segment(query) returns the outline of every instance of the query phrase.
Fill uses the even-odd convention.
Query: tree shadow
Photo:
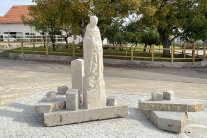
[[[145,117],[144,113],[137,108],[129,107],[128,109],[129,115],[125,118],[128,119],[137,121],[137,123],[141,123],[143,127],[145,127],[149,129],[158,131],[164,133],[168,133],[175,134],[175,133],[162,130],[158,129],[147,117]]]

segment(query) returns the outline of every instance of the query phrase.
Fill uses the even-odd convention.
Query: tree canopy
[[[186,29],[185,25],[188,23],[193,21],[195,17],[200,17],[206,14],[206,9],[207,1],[205,0],[150,0],[152,1],[146,0],[141,0],[140,12],[141,16],[140,23],[144,25],[145,26],[156,28],[160,36],[160,39],[164,47],[165,48],[169,48],[171,44],[172,41],[176,38],[180,36],[184,36]],[[164,50],[164,56],[168,56],[170,55],[170,51],[168,50]],[[195,30],[189,29],[187,34],[189,34],[189,32],[193,32]],[[170,36],[172,37],[170,40]]]
[[[142,41],[149,45],[159,43],[158,37],[164,48],[169,48],[173,40],[178,37],[188,40],[195,41],[200,39],[204,41],[207,37],[207,29],[206,25],[207,21],[207,0],[90,0],[86,1],[78,0],[34,0],[36,5],[30,7],[30,14],[32,18],[25,20],[25,23],[35,26],[37,30],[46,31],[50,36],[53,43],[55,41],[54,37],[61,30],[66,32],[66,37],[74,35],[84,35],[86,24],[89,23],[89,15],[96,15],[99,19],[99,27],[101,32],[102,38],[108,38],[111,42],[115,43],[115,41],[120,43],[124,42],[137,43]],[[139,18],[136,22],[131,22],[128,24],[123,25],[123,19],[135,13]],[[164,50],[163,55],[168,57],[170,54],[170,50]],[[150,30],[146,28],[152,28]],[[150,34],[153,37],[149,37]],[[145,42],[144,38],[147,38]]]

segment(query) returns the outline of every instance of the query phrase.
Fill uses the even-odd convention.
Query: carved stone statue
[[[83,104],[87,109],[104,107],[106,106],[105,85],[105,84],[103,76],[103,51],[102,42],[101,38],[100,31],[97,25],[99,19],[95,16],[91,16],[90,18],[90,22],[87,26],[85,35],[83,43],[84,53],[84,69],[85,75],[84,79]]]

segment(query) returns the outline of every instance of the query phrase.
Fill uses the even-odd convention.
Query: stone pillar
[[[83,84],[84,68],[84,61],[81,59],[76,59],[78,60],[74,60],[71,62],[72,78],[72,89],[78,89],[79,99],[79,105],[81,105],[83,100]]]

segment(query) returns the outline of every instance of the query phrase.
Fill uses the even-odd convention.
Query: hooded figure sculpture
[[[90,18],[90,22],[87,26],[85,35],[83,43],[84,53],[84,73],[85,71],[84,83],[83,100],[83,104],[86,108],[90,109],[91,108],[96,108],[105,107],[106,105],[105,88],[105,84],[103,76],[103,51],[102,42],[101,38],[100,31],[97,25],[99,19],[95,16],[91,16]]]

